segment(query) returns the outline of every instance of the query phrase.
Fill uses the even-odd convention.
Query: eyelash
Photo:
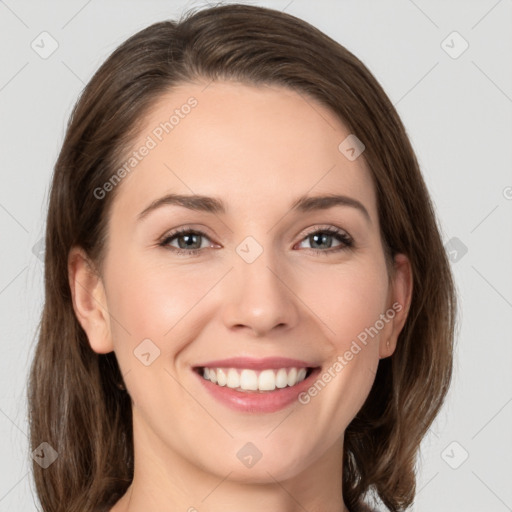
[[[330,227],[325,229],[316,229],[306,234],[301,241],[301,242],[313,235],[318,234],[325,234],[333,236],[341,242],[341,245],[333,249],[324,250],[316,249],[309,249],[315,252],[316,256],[321,254],[328,255],[352,248],[354,247],[354,242],[352,238],[343,231],[335,227]],[[179,255],[198,256],[198,254],[205,249],[179,249],[168,245],[172,240],[178,238],[182,235],[187,234],[196,235],[207,238],[209,237],[203,232],[186,228],[182,228],[167,234],[159,241],[158,245],[167,249]]]

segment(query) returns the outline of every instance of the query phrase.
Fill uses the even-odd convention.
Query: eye
[[[205,238],[208,239],[204,232],[183,228],[169,234],[163,238],[159,245],[166,247],[178,254],[197,255],[201,250],[201,238]],[[175,240],[178,241],[178,248],[172,246],[170,243]]]
[[[354,243],[352,238],[344,231],[332,226],[324,229],[317,228],[313,231],[310,231],[300,243],[307,241],[312,245],[311,249],[316,253],[330,254],[353,247]],[[177,254],[181,255],[196,256],[206,247],[202,247],[202,239],[210,240],[204,232],[185,228],[182,228],[164,236],[158,245],[169,249]],[[332,238],[338,240],[339,245],[332,248]],[[174,241],[178,243],[178,247],[171,245]]]
[[[320,229],[316,228],[316,230],[311,232],[304,238],[302,243],[307,240],[310,243],[311,249],[319,253],[330,254],[353,247],[354,243],[352,238],[345,232],[335,227],[330,227],[325,229]],[[339,241],[341,243],[331,250],[333,238]],[[322,247],[330,250],[319,250],[318,247]]]

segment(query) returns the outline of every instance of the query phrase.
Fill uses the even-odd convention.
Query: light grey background
[[[392,1],[336,1],[278,0],[245,2],[284,10],[308,21],[353,51],[376,76],[399,111],[416,151],[438,213],[460,296],[460,310],[454,379],[447,403],[422,445],[418,468],[416,512],[499,512],[512,511],[512,225],[512,66],[512,0],[452,1],[400,0]],[[196,2],[172,1],[119,1],[79,0],[35,2],[8,0],[0,2],[0,152],[0,195],[1,262],[0,275],[0,512],[37,511],[30,471],[25,396],[27,375],[43,298],[43,266],[36,247],[44,232],[46,204],[52,169],[61,146],[68,117],[81,89],[111,52],[128,37],[153,22],[174,18]],[[40,34],[46,30],[59,45],[55,52],[44,60],[30,45],[51,49],[51,39]],[[460,56],[466,40],[469,46]]]

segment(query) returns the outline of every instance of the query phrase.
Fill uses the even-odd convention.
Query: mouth
[[[206,395],[212,398],[219,404],[237,412],[246,414],[250,413],[255,414],[278,412],[293,405],[297,406],[302,403],[299,398],[312,384],[317,375],[321,372],[321,366],[283,366],[283,360],[278,364],[273,364],[274,368],[263,367],[255,363],[252,368],[247,368],[248,364],[239,364],[240,367],[210,365],[193,367],[193,371]]]
[[[266,357],[261,359],[250,357],[235,357],[226,359],[211,361],[206,361],[191,367],[206,395],[212,398],[218,403],[238,412],[249,413],[271,413],[279,411],[299,402],[298,398],[312,383],[322,368],[314,363],[288,357]]]
[[[320,367],[293,367],[270,368],[259,370],[248,368],[220,367],[212,367],[200,366],[192,368],[201,378],[218,387],[225,387],[241,393],[269,393],[274,392],[288,388],[294,388],[307,379]]]

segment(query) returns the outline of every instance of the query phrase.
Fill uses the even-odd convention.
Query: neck
[[[343,435],[321,455],[312,453],[309,461],[300,461],[301,469],[297,470],[297,463],[285,468],[265,466],[264,457],[249,470],[238,472],[241,466],[235,465],[233,471],[219,472],[193,463],[192,459],[197,457],[187,457],[166,445],[144,424],[138,421],[134,414],[134,432],[135,468],[133,481],[126,493],[110,512],[146,512],[150,511],[171,512],[178,510],[189,512],[225,512],[243,510],[247,512],[259,512],[263,509],[287,512],[319,511],[326,512],[349,512],[344,503],[341,489],[342,471]]]

